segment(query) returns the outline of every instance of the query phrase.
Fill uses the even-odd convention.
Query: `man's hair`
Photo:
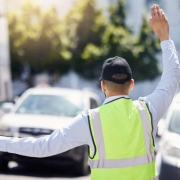
[[[130,81],[128,81],[123,84],[118,84],[111,81],[104,80],[107,88],[108,88],[109,91],[116,92],[120,92],[118,93],[124,92],[128,90],[130,86]],[[123,79],[127,78],[127,75],[122,73],[117,73],[116,75],[115,73],[112,77],[112,78],[120,80],[124,80]]]

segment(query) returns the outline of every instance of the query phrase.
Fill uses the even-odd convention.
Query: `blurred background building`
[[[0,101],[2,101],[6,99],[11,99],[12,97],[11,79],[10,64],[9,46],[8,31],[8,27],[7,23],[6,14],[5,2],[4,0],[0,0]]]

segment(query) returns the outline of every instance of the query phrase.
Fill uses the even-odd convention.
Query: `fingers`
[[[151,27],[155,34],[157,34],[161,41],[169,39],[169,28],[168,21],[163,11],[158,5],[154,4],[155,5],[151,6],[151,13],[150,22],[149,22]]]
[[[152,27],[152,17],[150,17],[150,21],[149,22]]]
[[[151,5],[151,14],[152,18],[156,18],[157,14],[158,16],[157,11],[155,3],[152,7]]]
[[[155,5],[151,6],[151,14],[153,19],[156,18],[158,18],[159,17],[161,13],[160,9],[158,5],[154,4]]]
[[[166,19],[167,21],[167,19],[162,9],[160,9],[159,5],[153,4],[155,5],[151,6],[151,13],[152,19]]]
[[[161,13],[162,9],[161,10],[159,6],[155,8],[157,9],[157,11],[156,15],[157,13],[157,17],[160,17],[162,12]]]
[[[167,19],[162,9],[161,10],[160,18],[163,19],[167,20]]]

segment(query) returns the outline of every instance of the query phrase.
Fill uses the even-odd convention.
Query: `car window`
[[[172,114],[169,125],[169,131],[179,134],[180,134],[180,110],[179,109],[175,109],[173,113]]]
[[[46,95],[29,95],[22,103],[15,113],[22,114],[45,114],[49,115],[68,116],[73,117],[83,110],[83,107],[81,98],[76,99],[69,96],[64,96]]]
[[[90,98],[90,108],[92,109],[98,107],[98,103],[97,102],[94,98]]]

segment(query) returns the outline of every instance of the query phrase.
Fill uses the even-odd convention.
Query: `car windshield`
[[[83,107],[81,98],[76,96],[77,97],[66,96],[46,95],[29,95],[23,102],[20,106],[16,111],[15,113],[22,114],[44,114],[49,115],[66,116],[73,117],[83,110]]]
[[[171,117],[169,127],[169,131],[179,134],[180,134],[180,110],[179,109],[175,109]]]

